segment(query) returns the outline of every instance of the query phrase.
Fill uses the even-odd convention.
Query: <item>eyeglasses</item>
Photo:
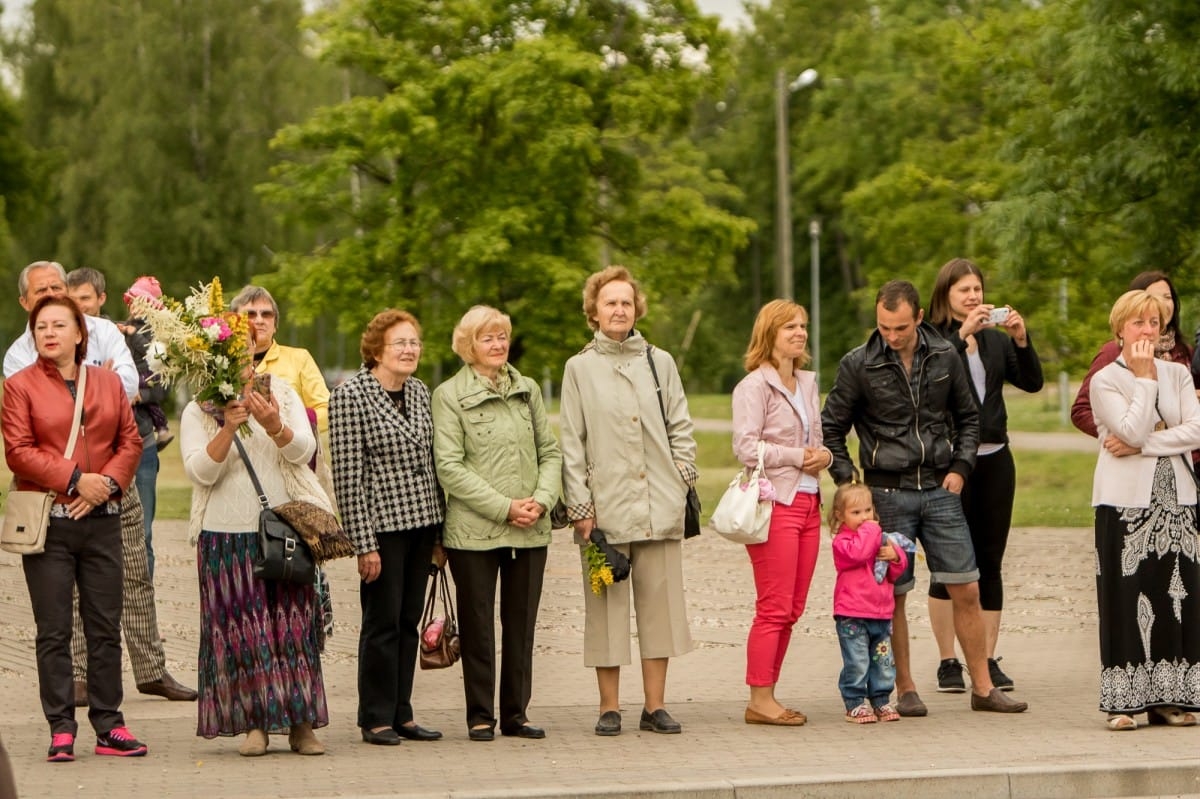
[[[392,350],[401,351],[407,349],[416,350],[420,350],[422,346],[421,340],[417,339],[401,339],[386,343],[386,346]]]
[[[251,319],[262,318],[260,319],[269,320],[274,319],[276,315],[274,310],[269,309],[260,311],[258,310],[251,309],[244,312]]]

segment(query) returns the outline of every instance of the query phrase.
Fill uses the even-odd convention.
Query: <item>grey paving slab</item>
[[[709,533],[685,546],[689,609],[697,650],[671,662],[667,705],[685,729],[678,737],[636,731],[641,679],[635,667],[622,674],[626,733],[613,739],[594,736],[596,697],[594,674],[581,665],[582,589],[576,548],[560,533],[552,546],[540,615],[531,721],[548,729],[543,742],[498,738],[491,744],[467,741],[460,669],[418,673],[414,698],[419,722],[445,731],[444,741],[387,748],[365,746],[355,725],[356,693],[357,582],[350,560],[332,564],[331,573],[339,625],[323,661],[332,724],[318,733],[329,749],[325,757],[305,758],[289,753],[285,740],[273,739],[269,756],[254,760],[237,756],[238,739],[204,740],[195,736],[195,706],[138,695],[127,669],[125,711],[130,728],[151,747],[146,759],[95,758],[82,735],[75,764],[43,763],[48,734],[38,703],[31,614],[18,558],[0,553],[0,724],[23,797],[112,796],[153,799],[188,797],[411,797],[763,797],[990,797],[1164,796],[1200,793],[1200,729],[1148,728],[1121,734],[1107,732],[1097,708],[1097,651],[1091,530],[1031,528],[1014,531],[1007,566],[1009,600],[999,653],[1031,710],[1015,718],[970,712],[967,696],[935,693],[936,654],[919,591],[909,601],[914,665],[930,717],[864,727],[844,723],[836,685],[840,662],[831,616],[833,568],[825,539],[806,614],[797,626],[778,692],[785,702],[806,712],[811,722],[801,729],[745,726],[744,643],[754,603],[751,573],[745,551]],[[195,567],[182,522],[162,522],[156,529],[158,610],[170,668],[178,679],[194,684],[199,621]]]

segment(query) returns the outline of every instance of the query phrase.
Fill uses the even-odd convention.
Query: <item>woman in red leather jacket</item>
[[[97,733],[96,755],[141,756],[148,750],[127,730],[120,708],[122,697],[120,622],[122,609],[122,549],[120,529],[120,496],[132,482],[143,448],[121,380],[113,371],[83,365],[87,344],[87,328],[81,311],[68,297],[44,297],[31,309],[29,322],[38,354],[37,361],[5,381],[1,416],[6,462],[21,490],[56,491],[44,552],[21,557],[35,621],[40,698],[51,731],[50,762],[73,761],[76,726],[70,646],[72,588],[77,586],[87,636],[89,720]],[[65,454],[73,423],[76,385],[82,369],[87,369],[80,428],[73,451]]]

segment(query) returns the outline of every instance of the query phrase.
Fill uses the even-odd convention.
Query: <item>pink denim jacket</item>
[[[802,477],[802,467],[806,451],[804,427],[776,370],[769,364],[763,364],[740,381],[733,391],[732,400],[733,432],[733,451],[738,460],[750,468],[755,466],[757,445],[760,439],[767,443],[764,458],[764,475],[774,486],[778,502],[788,505],[792,503]],[[808,447],[824,450],[818,394],[814,372],[797,370],[795,374],[802,398],[806,404],[809,426]]]

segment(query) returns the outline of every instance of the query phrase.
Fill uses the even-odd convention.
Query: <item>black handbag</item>
[[[685,539],[701,535],[701,504],[695,486],[689,486],[685,496],[685,506],[684,535]],[[650,370],[655,383],[657,396],[665,428],[669,428],[657,372],[651,354],[652,347],[646,345],[646,355]]]
[[[234,442],[245,464],[261,505],[258,534],[259,552],[253,567],[254,575],[262,579],[311,584],[315,581],[316,567],[311,551],[299,533],[270,507],[263,489],[251,462],[236,432]]]

